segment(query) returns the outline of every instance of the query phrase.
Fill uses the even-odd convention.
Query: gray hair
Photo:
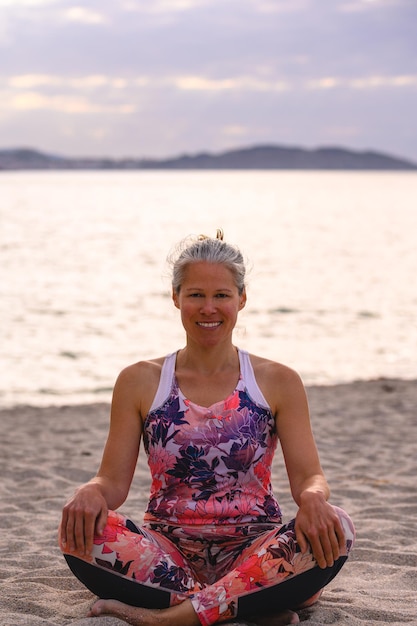
[[[172,287],[174,292],[178,294],[180,290],[184,277],[185,270],[190,264],[198,262],[204,262],[222,264],[230,270],[233,276],[235,284],[241,296],[245,287],[245,276],[246,272],[245,263],[242,254],[238,248],[230,244],[223,241],[223,230],[217,229],[216,239],[202,235],[197,238],[187,239],[182,242],[179,247],[179,251],[169,259],[172,267]]]

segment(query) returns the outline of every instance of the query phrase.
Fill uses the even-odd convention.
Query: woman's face
[[[182,322],[188,338],[202,345],[215,345],[225,340],[231,340],[231,336],[237,320],[238,313],[246,304],[246,293],[239,294],[232,272],[225,266],[219,263],[197,262],[188,265],[185,270],[179,294],[173,292],[173,299],[175,306],[180,309]]]

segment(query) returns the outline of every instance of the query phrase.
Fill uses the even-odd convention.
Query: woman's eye
[[[191,298],[202,298],[206,296],[204,294],[200,292],[197,292],[193,293],[193,292],[189,294],[190,299]],[[215,298],[220,299],[228,298],[229,296],[229,294],[225,293],[219,293],[214,295]]]

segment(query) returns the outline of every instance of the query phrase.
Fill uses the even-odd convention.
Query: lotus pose
[[[250,354],[234,345],[232,336],[239,312],[246,304],[245,268],[241,251],[223,240],[221,230],[215,238],[201,237],[184,246],[173,263],[172,301],[179,310],[186,337],[185,346],[170,355],[133,364],[122,371],[115,385],[112,402],[110,428],[100,468],[94,478],[77,489],[63,509],[60,531],[60,545],[71,571],[99,598],[93,605],[88,616],[113,615],[135,626],[203,626],[229,621],[236,617],[276,625],[299,623],[297,609],[311,605],[344,564],[354,541],[354,527],[347,513],[329,503],[329,488],[321,467],[311,428],[306,394],[298,374],[283,364]],[[152,478],[150,495],[143,522],[137,524],[117,511],[128,496],[142,436]],[[298,509],[295,519],[283,524],[281,511],[271,485],[271,467],[278,442],[282,449],[291,490]]]

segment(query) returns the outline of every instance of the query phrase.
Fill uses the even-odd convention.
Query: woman
[[[223,241],[221,230],[215,239],[201,237],[184,248],[173,265],[172,300],[180,312],[186,335],[186,346],[167,357],[137,363],[121,371],[114,389],[109,433],[98,475],[77,490],[63,509],[60,531],[60,546],[73,573],[100,598],[92,607],[88,616],[114,615],[134,625],[207,626],[237,617],[254,617],[259,624],[264,616],[274,625],[299,623],[295,609],[311,605],[345,562],[354,540],[354,526],[345,512],[328,503],[329,492],[312,434],[305,391],[298,374],[283,365],[237,349],[231,339],[239,312],[246,304],[245,269],[241,252]],[[142,435],[152,477],[151,493],[142,527],[114,511],[125,501],[131,484]],[[284,525],[270,484],[272,459],[278,440],[282,448],[293,497],[299,508],[295,519]]]

